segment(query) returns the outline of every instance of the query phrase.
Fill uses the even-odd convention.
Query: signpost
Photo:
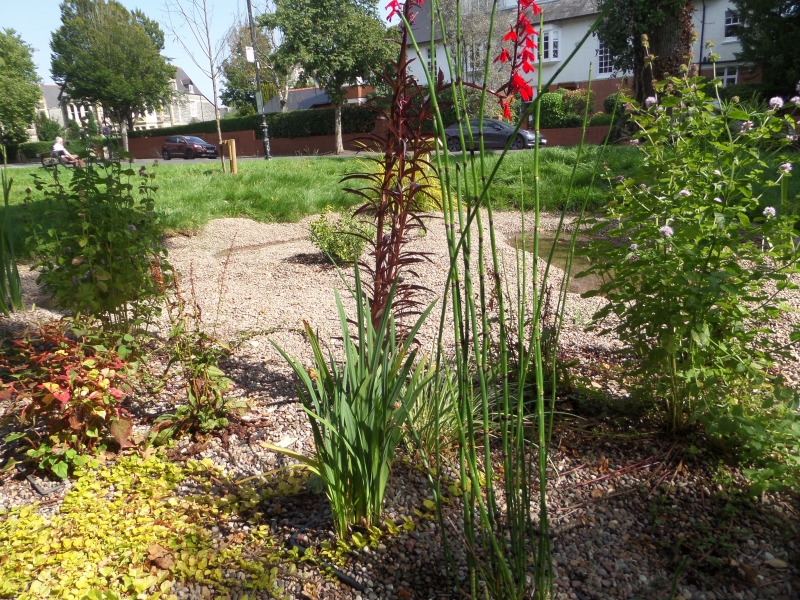
[[[252,4],[251,0],[247,0],[248,15],[252,46],[246,48],[246,53],[248,62],[254,62],[256,74],[256,99],[258,112],[261,116],[261,123],[263,138],[265,158],[267,160],[271,158],[270,146],[268,128],[264,107],[260,71],[260,65],[257,54],[255,51],[256,45],[256,38],[252,10]],[[253,61],[250,60],[250,51],[252,51],[252,55]]]

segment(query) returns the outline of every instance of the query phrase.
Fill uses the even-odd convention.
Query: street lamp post
[[[257,52],[255,29],[253,18],[251,0],[247,0],[248,15],[251,38],[251,42],[253,46],[254,61],[256,74],[256,85],[257,89],[256,93],[257,105],[259,111],[261,115],[261,123],[263,138],[265,156],[265,160],[271,159],[271,155],[268,128],[264,106],[260,70],[260,64]]]

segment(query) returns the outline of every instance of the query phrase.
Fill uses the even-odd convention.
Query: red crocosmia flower
[[[391,21],[391,20],[395,14],[400,14],[401,10],[400,3],[399,5],[399,0],[392,0],[385,6],[385,10],[391,8],[390,12],[387,18],[387,21]]]
[[[533,0],[520,0],[519,2],[519,6],[521,10],[525,10],[533,4]]]
[[[526,73],[530,73],[535,71],[534,67],[528,62],[522,62],[521,64],[522,70]]]
[[[525,44],[528,48],[532,48],[534,49],[538,47],[537,43],[536,42],[533,37],[529,37],[525,39]]]
[[[539,16],[537,15],[541,14],[542,10],[534,1],[532,4],[533,16]]]
[[[531,101],[533,97],[533,91],[530,85],[516,72],[512,74],[510,87],[514,93],[519,93],[523,101]]]
[[[516,41],[518,38],[517,33],[512,29],[514,28],[510,29],[508,33],[504,36],[503,41]]]
[[[501,103],[501,104],[503,111],[503,117],[507,119],[511,119],[512,117],[511,111],[510,108],[510,103],[506,101],[506,102]]]
[[[520,55],[520,60],[524,62],[535,62],[535,55],[532,50],[528,48],[524,48]]]
[[[494,62],[499,62],[504,63],[508,62],[511,58],[511,56],[509,52],[506,48],[503,48],[501,53],[497,56]]]

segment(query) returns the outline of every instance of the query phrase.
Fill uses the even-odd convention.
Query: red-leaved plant
[[[120,401],[132,391],[126,374],[130,368],[115,352],[83,337],[84,332],[77,328],[70,328],[60,321],[43,325],[36,331],[20,339],[13,339],[0,355],[0,395],[20,408],[15,417],[23,430],[10,434],[5,441],[23,438],[32,446],[27,455],[62,478],[67,476],[70,464],[80,464],[81,460],[76,457],[98,450],[112,436],[122,448],[133,446],[130,438],[132,421],[127,411],[119,406]]]
[[[398,61],[392,61],[377,75],[389,90],[385,97],[373,99],[368,106],[387,122],[387,132],[384,136],[372,135],[372,141],[377,142],[382,150],[382,156],[372,159],[378,168],[373,172],[351,174],[341,180],[366,180],[370,185],[360,189],[348,188],[344,190],[363,197],[366,201],[353,215],[366,217],[376,225],[375,237],[367,241],[371,247],[370,260],[361,261],[359,265],[369,276],[365,284],[370,295],[368,299],[373,326],[377,328],[386,309],[391,308],[402,336],[404,322],[411,316],[421,314],[421,304],[417,294],[426,289],[409,278],[418,276],[413,267],[429,259],[427,254],[407,249],[407,244],[417,233],[426,231],[423,215],[431,204],[438,206],[439,202],[430,192],[431,182],[438,186],[438,177],[427,156],[431,151],[431,134],[425,130],[433,115],[429,88],[420,86],[408,69],[409,62],[407,55],[408,31],[402,26]],[[408,21],[413,21],[412,7],[421,4],[423,0],[414,0],[401,7]],[[444,87],[442,72],[432,93],[439,93]],[[388,306],[393,285],[395,289],[391,307]],[[401,10],[397,3],[390,3],[392,10]]]

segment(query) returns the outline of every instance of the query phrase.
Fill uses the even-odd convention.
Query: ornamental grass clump
[[[0,311],[8,317],[11,310],[20,310],[24,308],[22,300],[21,281],[17,266],[14,246],[12,237],[8,235],[7,226],[9,211],[9,198],[13,180],[7,176],[6,158],[6,150],[5,146],[0,145],[0,151],[3,155],[3,167],[0,173],[0,182],[2,189],[4,206],[2,219],[0,223]]]
[[[433,306],[428,307],[403,337],[399,336],[392,311],[383,311],[377,327],[373,326],[370,311],[361,282],[360,269],[356,266],[354,296],[357,308],[355,318],[351,323],[344,310],[340,296],[336,293],[343,345],[341,363],[331,350],[325,353],[318,337],[309,324],[305,322],[305,332],[314,354],[314,367],[308,370],[273,343],[300,380],[298,394],[310,421],[314,439],[315,455],[307,457],[277,446],[266,445],[271,449],[303,462],[320,478],[331,506],[336,532],[343,539],[351,535],[353,526],[369,527],[378,524],[382,513],[384,496],[397,446],[401,438],[403,425],[427,379],[426,371],[422,366],[414,367],[416,351],[412,349],[412,341]],[[387,300],[392,302],[393,288]]]
[[[657,84],[658,98],[650,98],[633,112],[631,118],[645,160],[638,176],[614,182],[614,173],[607,174],[614,187],[610,200],[596,227],[612,239],[593,241],[590,247],[592,266],[588,271],[606,281],[594,295],[604,295],[608,302],[594,317],[602,333],[616,333],[637,361],[641,390],[654,403],[670,432],[680,432],[699,419],[711,433],[723,435],[732,446],[765,443],[753,426],[735,426],[736,418],[769,410],[781,412],[795,395],[785,389],[776,364],[800,338],[796,329],[788,345],[777,344],[773,339],[775,321],[787,310],[780,293],[798,288],[791,277],[798,272],[798,230],[790,209],[788,194],[789,162],[781,152],[790,142],[784,131],[795,129],[791,118],[776,116],[776,106],[764,112],[746,111],[739,103],[720,101],[718,81],[686,76]],[[772,186],[781,189],[781,205],[764,207],[763,192]]]
[[[533,148],[534,184],[531,191],[534,220],[532,261],[521,254],[518,261],[516,295],[505,295],[498,236],[493,221],[492,186],[517,131],[497,160],[490,160],[483,143],[484,107],[490,94],[499,103],[504,116],[518,127],[532,115],[534,129],[539,130],[544,94],[539,93],[553,83],[541,81],[541,68],[534,88],[532,76],[541,42],[542,9],[533,0],[520,0],[511,26],[503,32],[502,47],[486,55],[477,114],[471,114],[466,99],[462,39],[458,32],[461,15],[457,4],[456,40],[448,40],[448,30],[440,17],[440,1],[432,0],[431,29],[441,37],[453,104],[452,110],[459,125],[458,151],[451,154],[449,147],[437,150],[433,163],[439,175],[449,259],[449,267],[441,318],[435,365],[438,371],[451,359],[455,376],[458,485],[453,486],[463,505],[463,529],[456,533],[466,556],[468,576],[454,579],[454,592],[495,599],[547,598],[551,595],[553,578],[547,500],[547,461],[557,374],[555,363],[569,277],[564,277],[552,322],[544,323],[549,270],[539,271],[540,212],[539,145]],[[443,534],[449,529],[443,516],[440,486],[444,469],[438,447],[431,466],[426,462]],[[423,54],[410,29],[412,1],[401,7],[398,0],[389,3],[400,14],[418,57]],[[444,139],[443,108],[434,94],[431,99],[437,137]],[[507,72],[507,81],[492,91],[486,86],[491,68]],[[554,75],[558,74],[595,30],[608,6]],[[439,63],[424,71],[430,90],[441,77]],[[511,105],[518,100],[530,103],[518,120],[512,114]],[[452,307],[452,337],[445,348],[447,312]],[[493,39],[498,3],[491,5],[489,39]],[[576,171],[574,167],[564,205],[568,205]],[[431,36],[430,56],[437,56],[435,36]],[[479,131],[466,126],[470,118],[477,118]],[[448,536],[444,544],[450,549],[456,542]],[[583,118],[584,129],[589,105],[585,103]],[[555,240],[562,232],[564,213]],[[569,243],[573,254],[576,237]]]

